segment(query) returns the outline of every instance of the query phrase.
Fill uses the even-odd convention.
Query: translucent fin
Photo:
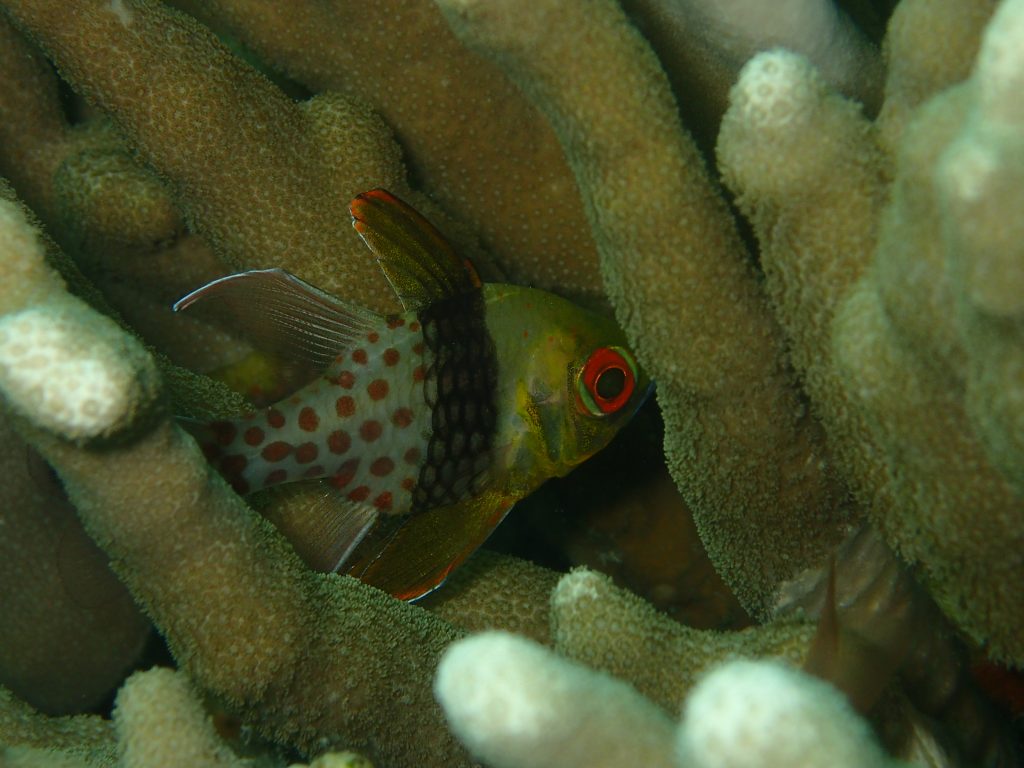
[[[839,663],[840,629],[836,601],[836,564],[834,555],[829,562],[825,596],[819,617],[816,632],[804,662],[804,671],[825,680],[835,680]]]
[[[453,505],[433,509],[407,517],[397,529],[382,539],[374,532],[365,545],[355,552],[346,572],[403,600],[414,600],[438,588],[448,575],[479,547],[501,521],[515,502],[491,490],[478,496]]]
[[[834,556],[830,561],[825,597],[817,629],[804,663],[804,671],[829,682],[845,694],[853,707],[863,714],[870,712],[893,677],[906,654],[906,647],[895,648],[879,639],[872,639],[856,628],[843,623],[852,621],[837,600],[837,564]]]
[[[384,273],[407,311],[419,311],[438,301],[468,292],[480,287],[480,280],[469,262],[459,258],[439,231],[414,209],[385,190],[377,189],[358,195],[350,204],[353,226],[377,259]]]
[[[301,558],[311,569],[326,573],[333,572],[341,567],[377,521],[379,514],[375,508],[353,502],[329,488],[319,495],[308,494],[308,504],[299,503],[300,496],[293,497],[286,509],[281,508],[265,510],[264,514],[289,541]]]
[[[306,365],[318,372],[324,370],[343,349],[382,323],[382,319],[370,311],[342,301],[310,285],[280,268],[244,272],[220,278],[188,294],[174,304],[174,311],[181,311],[201,302],[205,311],[208,306],[211,318],[225,324],[261,350],[291,363]]]

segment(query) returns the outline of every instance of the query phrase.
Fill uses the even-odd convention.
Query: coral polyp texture
[[[757,0],[404,0],[273,3],[268,0],[0,0],[0,391],[5,485],[0,510],[0,763],[16,765],[330,765],[661,766],[924,765],[1014,764],[1021,736],[971,672],[996,669],[987,690],[1010,702],[1024,664],[1024,64],[1024,0],[785,0],[768,15]],[[657,525],[687,510],[718,578],[687,586],[677,577],[703,568],[671,568],[658,536],[630,538],[626,580],[648,592],[633,596],[603,574],[577,568],[566,575],[508,555],[480,554],[429,599],[407,605],[352,578],[310,572],[285,538],[289,505],[270,496],[239,499],[175,418],[236,418],[281,371],[232,330],[169,311],[175,298],[236,270],[281,267],[341,298],[387,313],[399,305],[350,225],[349,200],[384,186],[422,209],[484,276],[548,289],[615,316],[655,387],[665,440],[657,493],[624,473],[569,476],[564,494],[531,498],[531,520],[574,525],[560,502],[584,476],[592,500],[614,483],[618,509],[642,508]],[[624,567],[613,516],[543,562]],[[651,607],[729,589],[729,630],[686,627]],[[320,503],[322,488],[298,488],[301,504]]]

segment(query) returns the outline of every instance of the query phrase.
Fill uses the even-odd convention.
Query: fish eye
[[[608,368],[601,372],[595,382],[595,394],[602,400],[611,400],[619,396],[625,387],[626,383],[626,376],[625,371],[621,368],[615,367],[613,368]]]
[[[582,412],[599,417],[612,414],[620,410],[629,400],[635,388],[636,374],[635,362],[627,351],[619,347],[601,347],[592,352],[580,371],[577,380],[578,406]]]

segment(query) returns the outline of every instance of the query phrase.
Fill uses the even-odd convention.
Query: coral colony
[[[753,0],[383,0],[376,2],[0,0],[0,392],[4,410],[0,518],[0,763],[25,766],[313,765],[318,766],[949,766],[1018,764],[1024,689],[1024,78],[1024,0],[780,0],[769,5]],[[547,290],[603,316],[656,385],[656,401],[633,424],[664,423],[664,444],[650,475],[627,471],[619,528],[651,528],[647,549],[605,547],[598,558],[618,579],[582,567],[565,574],[483,548],[427,600],[407,603],[354,577],[313,570],[294,524],[336,500],[318,479],[238,495],[184,426],[233,421],[292,392],[298,372],[211,316],[170,310],[176,299],[227,274],[277,268],[380,317],[403,309],[351,223],[349,201],[384,187],[431,220],[483,280]],[[716,576],[685,581],[690,548],[659,552],[691,525]],[[411,557],[452,547],[450,529],[434,526],[405,545]],[[736,609],[688,624],[680,605],[708,594]],[[541,489],[534,539],[563,512]],[[555,392],[530,392],[519,413],[540,419]],[[586,391],[615,401],[618,374]]]

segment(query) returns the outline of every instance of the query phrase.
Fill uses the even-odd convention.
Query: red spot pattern
[[[350,483],[354,476],[359,463],[359,459],[354,459],[346,461],[330,479],[331,484],[339,489],[343,489]]]
[[[210,442],[202,442],[201,449],[207,462],[213,463],[221,454],[221,448],[216,443]]]
[[[387,457],[381,457],[375,460],[374,460],[370,467],[370,471],[374,476],[381,477],[387,476],[389,474],[394,470],[395,465],[393,460]]]
[[[298,418],[298,423],[301,430],[308,432],[314,432],[318,428],[319,422],[319,418],[314,409],[308,406],[301,409]]]
[[[306,464],[315,460],[318,455],[318,448],[316,444],[312,442],[307,442],[298,446],[295,450],[296,461],[301,464]]]
[[[353,373],[349,371],[341,371],[333,380],[333,382],[345,389],[351,389],[354,385],[355,381],[355,377]]]
[[[292,447],[290,444],[282,441],[275,441],[264,448],[260,454],[264,460],[271,462],[275,462],[283,460],[291,453]]]
[[[283,469],[276,469],[267,474],[263,485],[269,486],[282,483],[286,481],[288,477],[287,471]]]
[[[399,428],[403,428],[407,427],[412,423],[414,415],[411,409],[404,407],[402,407],[395,410],[392,416],[392,423]]]
[[[388,382],[382,379],[377,379],[368,384],[367,391],[371,399],[377,401],[384,399],[387,395],[389,391],[389,387]]]
[[[373,420],[367,420],[361,424],[359,429],[360,435],[366,442],[372,442],[378,439],[382,432],[382,427],[379,421]]]
[[[212,431],[210,449],[215,467],[221,464],[225,451],[233,456],[243,447],[250,463],[246,469],[243,456],[226,463],[240,480],[252,482],[254,489],[321,477],[353,499],[391,512],[404,507],[417,484],[416,475],[425,445],[420,445],[419,429],[411,430],[412,425],[429,425],[429,412],[413,404],[422,402],[420,389],[428,374],[429,357],[422,340],[420,324],[393,317],[374,332],[365,334],[363,347],[339,353],[324,378],[265,411],[258,421],[222,423],[220,432]],[[217,446],[218,439],[237,447],[224,449]],[[346,420],[357,417],[350,427]],[[248,477],[241,478],[243,468]]]
[[[328,437],[327,443],[330,451],[335,454],[344,454],[351,448],[351,437],[347,431],[338,429],[332,432]]]

